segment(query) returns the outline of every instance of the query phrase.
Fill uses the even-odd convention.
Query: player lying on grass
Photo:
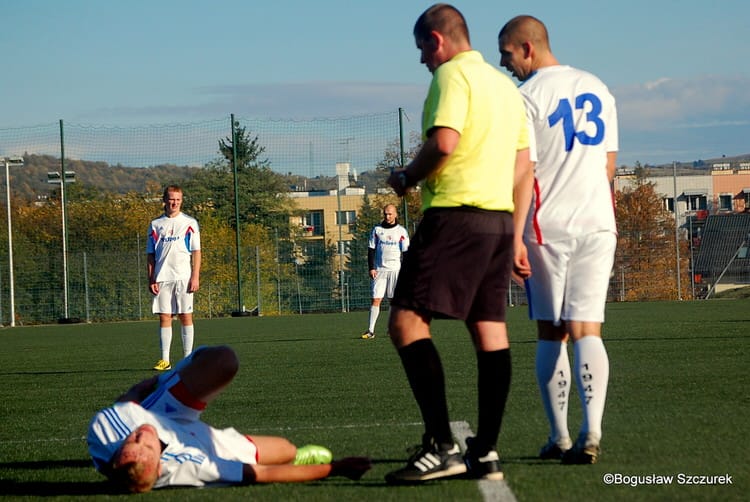
[[[170,486],[202,486],[214,483],[241,484],[310,481],[338,475],[358,480],[371,466],[369,458],[353,457],[332,461],[331,452],[324,447],[312,445],[298,448],[285,438],[273,436],[246,436],[233,428],[215,429],[200,420],[201,412],[234,378],[239,366],[235,352],[229,346],[200,347],[172,370],[139,383],[118,398],[115,404],[96,413],[89,426],[87,440],[89,451],[96,468],[118,486],[131,492],[146,492],[152,489]]]

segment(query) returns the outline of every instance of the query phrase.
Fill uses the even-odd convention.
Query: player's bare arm
[[[399,196],[403,196],[407,191],[421,180],[427,177],[432,173],[440,169],[446,160],[454,151],[460,138],[460,134],[456,130],[445,127],[432,128],[431,133],[414,159],[404,170],[395,170],[386,181]]]
[[[200,250],[196,250],[192,252],[192,270],[191,275],[188,286],[188,292],[192,293],[198,291],[200,284],[200,280],[201,258],[202,258]]]
[[[534,178],[534,165],[530,160],[529,148],[517,151],[515,164],[513,193],[514,211],[513,215],[514,229],[514,264],[513,273],[523,279],[530,277],[532,272],[528,259],[527,250],[523,240],[523,232],[532,198]]]
[[[116,402],[125,402],[132,401],[140,403],[142,401],[155,390],[158,382],[158,375],[142,381],[136,384],[123,394],[117,398]]]
[[[159,291],[159,287],[155,280],[154,273],[155,275],[155,254],[149,253],[147,256],[147,273],[149,284],[149,290],[153,295],[157,295]]]

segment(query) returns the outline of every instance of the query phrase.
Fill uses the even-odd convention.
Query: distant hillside
[[[106,163],[80,160],[67,160],[65,170],[75,172],[76,183],[89,188],[106,193],[123,194],[130,192],[144,193],[158,191],[166,184],[175,183],[180,184],[191,178],[199,168],[166,164],[146,168],[111,165]],[[12,196],[27,200],[35,200],[48,194],[57,187],[48,183],[47,172],[60,172],[60,159],[49,155],[34,155],[30,154],[25,156],[24,167],[10,167]],[[750,153],[736,156],[697,160],[692,162],[679,162],[676,166],[678,175],[699,174],[706,174],[714,163],[730,162],[734,163],[750,161]],[[283,176],[291,190],[333,190],[336,186],[336,177],[319,176],[312,178],[296,175],[287,174]],[[368,193],[374,193],[385,186],[386,173],[372,170],[360,173],[356,180],[350,179],[352,185],[365,187]],[[642,165],[654,176],[673,174],[672,163],[660,165]],[[4,179],[4,173],[0,173],[0,179]],[[620,166],[627,168],[636,166]]]
[[[108,193],[124,194],[133,191],[145,194],[149,185],[160,186],[170,183],[180,183],[191,177],[197,168],[171,165],[163,165],[147,168],[135,168],[118,165],[112,166],[106,163],[74,160],[66,161],[65,170],[75,172],[75,182]],[[25,155],[23,167],[10,167],[12,196],[28,200],[35,200],[48,194],[58,186],[48,183],[47,172],[60,172],[60,158],[44,155]]]
[[[690,162],[676,162],[674,170],[672,163],[656,165],[645,164],[641,167],[647,168],[652,176],[672,176],[675,169],[678,175],[703,174],[707,174],[715,163],[728,163],[737,164],[740,162],[746,162],[750,161],[750,153],[739,155],[718,157],[720,158],[700,159]],[[636,166],[625,166],[627,168]]]

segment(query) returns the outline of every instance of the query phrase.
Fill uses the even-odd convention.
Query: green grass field
[[[746,500],[750,486],[743,430],[747,430],[750,402],[747,377],[750,317],[747,300],[714,300],[705,302],[613,304],[608,307],[605,341],[610,358],[611,374],[600,463],[590,466],[566,466],[534,458],[548,433],[534,377],[535,330],[522,306],[509,312],[514,376],[499,447],[508,486],[518,501],[572,500]],[[285,435],[298,444],[310,442],[328,445],[336,456],[365,455],[372,457],[375,467],[358,482],[335,478],[309,484],[236,487],[209,490],[177,489],[157,491],[146,496],[155,500],[201,500],[220,496],[225,499],[332,501],[493,500],[475,480],[440,481],[417,487],[387,487],[383,475],[404,463],[407,447],[418,442],[422,431],[419,415],[395,351],[385,335],[372,340],[357,339],[366,323],[366,312],[272,318],[233,318],[195,321],[197,344],[229,344],[240,354],[241,368],[235,381],[204,415],[206,421],[218,427],[233,426],[244,432]],[[89,418],[133,383],[152,374],[150,367],[158,357],[157,322],[5,328],[1,330],[0,373],[0,498],[102,499],[115,497],[89,462],[84,438]],[[462,323],[438,320],[432,329],[446,370],[452,421],[465,421],[474,429],[476,422],[474,355]],[[674,475],[671,485],[604,484],[606,473],[622,476]],[[731,475],[731,485],[684,485],[679,475]],[[575,395],[569,408],[572,435],[580,424],[580,405]],[[182,345],[176,328],[172,347],[175,361]],[[378,327],[383,333],[388,313],[382,313]]]

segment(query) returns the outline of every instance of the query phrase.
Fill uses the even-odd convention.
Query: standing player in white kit
[[[547,30],[542,22],[530,16],[519,16],[509,21],[499,33],[500,64],[521,81],[520,91],[524,98],[531,127],[531,158],[535,163],[534,195],[524,237],[532,272],[527,284],[531,319],[537,320],[538,336],[536,371],[544,407],[551,426],[549,441],[540,451],[540,458],[562,458],[563,463],[576,464],[595,463],[600,453],[601,428],[609,377],[609,360],[601,335],[607,293],[616,245],[616,227],[611,183],[614,175],[618,141],[617,118],[615,100],[605,85],[595,75],[559,63],[551,52]],[[573,444],[569,436],[567,420],[568,400],[572,377],[576,381],[583,409],[583,422],[577,441]],[[572,376],[567,350],[568,337],[573,339],[574,363]]]
[[[172,317],[176,314],[180,319],[184,358],[192,352],[194,340],[193,311],[193,293],[199,289],[199,281],[201,262],[200,232],[197,220],[181,212],[183,193],[179,186],[171,185],[164,190],[163,198],[165,213],[151,222],[147,238],[147,267],[150,291],[154,296],[152,310],[160,319],[160,337],[161,357],[154,367],[155,370],[162,371],[171,369],[170,352],[172,337]]]
[[[409,236],[405,228],[397,223],[397,210],[395,205],[389,204],[383,208],[383,221],[372,229],[368,243],[368,268],[370,277],[372,281],[372,302],[370,310],[368,329],[361,335],[361,339],[371,339],[375,337],[375,325],[380,312],[380,305],[384,297],[392,299],[401,266],[402,253],[407,252],[409,245]]]

